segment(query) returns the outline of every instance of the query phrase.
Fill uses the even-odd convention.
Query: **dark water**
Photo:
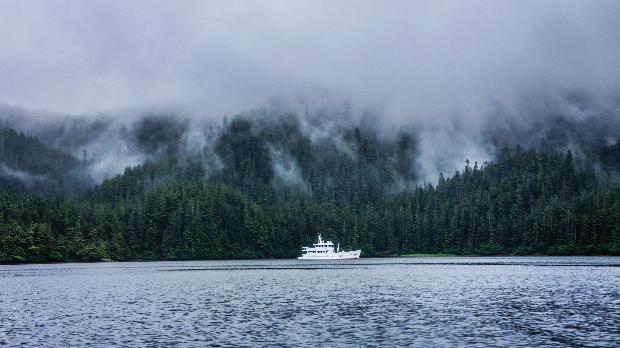
[[[0,345],[17,346],[198,346],[386,346],[405,345],[426,346],[571,346],[620,347],[620,257],[505,257],[501,258],[413,258],[367,259],[335,262],[284,260],[116,263],[0,266]]]

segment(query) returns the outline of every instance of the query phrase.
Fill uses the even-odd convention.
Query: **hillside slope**
[[[82,163],[74,157],[64,152],[42,144],[38,139],[5,127],[0,129],[0,191],[17,193],[30,192],[41,194],[45,196],[61,195],[66,193],[75,192],[86,185],[87,181],[81,172]]]
[[[405,134],[388,141],[360,128],[342,129],[344,143],[311,141],[294,123],[261,124],[238,118],[222,129],[214,143],[193,154],[174,152],[132,168],[68,199],[34,187],[5,186],[0,205],[0,261],[12,261],[166,259],[282,257],[293,257],[320,232],[347,247],[361,248],[366,256],[414,253],[499,254],[620,254],[620,190],[614,180],[618,167],[617,144],[599,148],[598,166],[578,164],[570,152],[505,149],[494,162],[482,164],[467,162],[463,170],[439,179],[437,184],[414,185],[415,173],[408,165],[415,154],[415,138]],[[44,146],[35,139],[7,130],[4,134],[3,160],[6,165],[63,182],[81,163],[72,157]]]

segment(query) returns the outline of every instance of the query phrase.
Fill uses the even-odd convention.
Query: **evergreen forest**
[[[134,140],[135,148],[147,154],[143,163],[128,167],[120,174],[97,181],[88,173],[98,159],[84,150],[82,157],[56,141],[58,135],[36,136],[5,126],[0,131],[0,262],[37,262],[119,260],[173,260],[239,258],[291,258],[299,255],[301,247],[311,244],[319,233],[347,248],[362,248],[362,257],[438,253],[465,255],[527,255],[532,254],[573,255],[620,254],[620,142],[601,142],[578,153],[552,146],[497,146],[494,159],[482,164],[465,160],[456,172],[439,174],[437,178],[422,178],[415,167],[418,144],[415,132],[402,131],[386,136],[360,125],[341,126],[319,141],[296,117],[256,118],[239,115],[217,127],[205,127],[198,146],[188,148],[183,140],[188,125],[165,117],[149,117],[125,133]]]

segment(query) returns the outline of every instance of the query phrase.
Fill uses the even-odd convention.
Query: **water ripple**
[[[505,257],[501,258],[456,258],[366,259],[344,262],[303,262],[291,260],[165,262],[0,266],[0,345],[17,346],[216,346],[463,346],[472,347],[505,346],[515,347],[546,346],[620,347],[620,258],[608,257]]]

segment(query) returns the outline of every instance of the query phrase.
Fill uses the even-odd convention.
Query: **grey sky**
[[[550,90],[567,91],[578,90],[597,95],[617,93],[620,70],[620,1],[220,1],[48,1],[0,0],[0,102],[32,108],[75,113],[111,110],[122,108],[180,105],[214,115],[243,111],[275,95],[300,94],[316,90],[326,90],[360,103],[379,106],[398,118],[429,118],[454,112],[477,113],[488,100],[509,100],[518,94]]]

